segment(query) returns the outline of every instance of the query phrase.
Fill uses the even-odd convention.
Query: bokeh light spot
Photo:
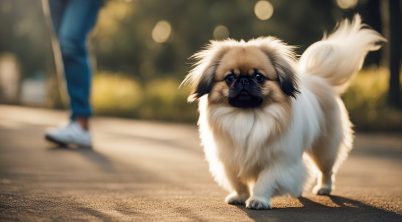
[[[348,9],[352,8],[356,6],[358,2],[358,0],[336,0],[337,5],[342,9]]]
[[[229,36],[229,29],[225,26],[223,25],[219,25],[215,27],[213,31],[213,37],[218,40],[228,38]]]
[[[163,43],[167,41],[168,40],[170,36],[172,31],[170,23],[164,20],[160,20],[162,21],[157,22],[152,31],[152,38],[155,42],[159,43]]]
[[[254,9],[254,12],[257,18],[261,20],[267,20],[272,17],[273,13],[274,10],[272,5],[269,1],[263,0],[256,2]]]

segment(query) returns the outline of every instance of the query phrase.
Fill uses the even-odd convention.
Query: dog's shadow
[[[327,222],[334,221],[338,222],[341,221],[365,221],[363,222],[372,221],[402,221],[402,215],[397,213],[372,206],[362,202],[345,197],[332,195],[327,197],[321,197],[320,202],[304,197],[297,198],[302,207],[295,207],[293,206],[281,208],[275,208],[275,204],[273,210],[251,210],[247,209],[243,206],[238,206],[238,208],[245,212],[249,218],[255,221],[302,221],[310,222],[313,221],[323,221]]]

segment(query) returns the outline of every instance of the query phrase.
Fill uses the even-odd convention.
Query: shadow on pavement
[[[147,137],[139,135],[137,135],[125,132],[121,132],[117,133],[113,132],[108,132],[108,134],[118,138],[121,137],[129,138],[133,140],[146,142],[150,144],[154,144],[164,146],[165,148],[174,149],[179,149],[180,151],[191,152],[198,154],[203,154],[201,147],[197,144],[194,149],[194,147],[187,144],[183,144],[181,140],[177,140],[166,139],[154,137]]]
[[[102,209],[103,206],[98,203],[85,201],[84,203],[79,198],[60,196],[55,197],[53,194],[31,195],[25,195],[18,193],[14,194],[8,193],[2,195],[2,197],[12,201],[2,203],[2,207],[9,210],[7,211],[0,211],[0,219],[3,221],[33,221],[42,220],[46,217],[45,221],[117,221],[123,217],[128,218],[132,218],[144,216],[144,215],[131,209],[126,210],[118,205],[112,203],[109,209]],[[30,203],[28,211],[27,208],[26,203]],[[14,216],[19,215],[18,218]]]
[[[105,172],[110,173],[114,173],[115,171],[111,162],[108,157],[96,151],[95,149],[91,148],[72,148],[64,146],[54,146],[47,149],[52,152],[74,152],[80,154],[85,158],[96,165],[99,168]]]
[[[90,163],[99,169],[104,173],[109,176],[113,175],[113,177],[108,177],[112,183],[115,182],[130,181],[129,184],[147,183],[158,183],[162,187],[166,185],[173,185],[178,189],[188,190],[188,188],[181,183],[176,181],[173,177],[173,179],[168,176],[162,171],[158,171],[154,169],[150,169],[141,165],[142,164],[137,164],[134,160],[128,164],[117,159],[113,159],[102,153],[93,148],[74,148],[63,146],[54,145],[47,148],[47,152],[73,153],[78,154],[83,157]],[[96,173],[92,175],[102,175]],[[92,181],[86,181],[90,183]]]
[[[251,210],[247,209],[243,206],[239,207],[239,209],[243,210],[249,217],[255,221],[334,221],[389,221],[402,221],[402,215],[369,205],[362,202],[345,197],[337,196],[329,196],[325,203],[321,203],[305,197],[298,198],[298,201],[304,206],[300,207],[274,208],[271,210]]]

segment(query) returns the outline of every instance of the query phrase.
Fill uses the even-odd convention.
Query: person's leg
[[[59,32],[61,23],[63,17],[66,4],[68,0],[49,0],[49,6],[51,19],[53,27],[53,31],[55,32],[56,36],[59,36]]]
[[[91,114],[90,98],[91,72],[92,72],[88,55],[86,42],[88,33],[92,30],[96,22],[97,15],[100,7],[100,0],[68,0],[60,25],[59,34],[59,40],[63,59],[68,92],[70,99],[71,115],[71,119],[78,122],[83,128],[87,128],[87,118],[89,118]]]

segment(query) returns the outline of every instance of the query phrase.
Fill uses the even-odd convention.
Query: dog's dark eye
[[[225,79],[224,79],[228,86],[229,85],[230,86],[231,84],[232,86],[232,84],[236,79],[235,75],[234,74],[230,74],[226,76]]]
[[[266,79],[266,77],[259,73],[255,73],[253,76],[255,80],[259,83],[263,83]]]

